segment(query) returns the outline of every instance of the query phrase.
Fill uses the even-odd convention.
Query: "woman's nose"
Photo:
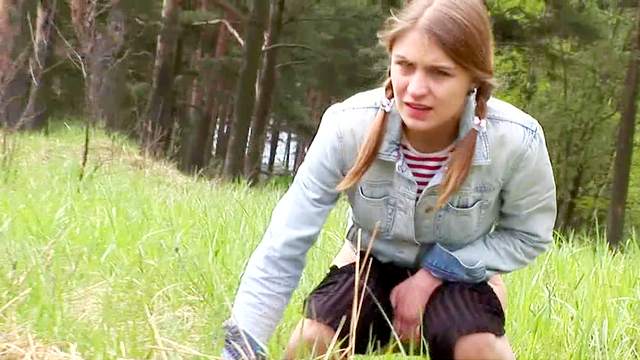
[[[423,72],[417,72],[411,76],[407,89],[407,91],[411,96],[415,98],[419,98],[425,96],[429,91],[430,87],[430,83],[428,77]]]

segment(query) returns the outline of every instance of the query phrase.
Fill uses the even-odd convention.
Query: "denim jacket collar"
[[[399,159],[400,155],[400,142],[402,135],[402,121],[396,105],[395,101],[388,115],[386,129],[377,158],[388,161],[395,161]],[[486,128],[480,131],[477,139],[474,157],[472,165],[487,165],[491,162],[488,136]],[[469,96],[460,120],[459,129],[457,140],[462,139],[473,127],[473,122],[475,114],[475,101],[472,96]]]

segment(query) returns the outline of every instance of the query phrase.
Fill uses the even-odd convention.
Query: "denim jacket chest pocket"
[[[356,187],[351,203],[354,219],[356,223],[365,229],[372,232],[378,223],[378,228],[383,234],[388,232],[392,225],[395,212],[392,197],[392,180],[379,180],[362,180]]]
[[[472,188],[463,188],[450,198],[448,202],[439,211],[435,221],[436,241],[442,244],[447,245],[453,248],[461,247],[471,242],[484,234],[491,223],[495,220],[492,215],[491,206],[495,201],[493,193],[489,187],[476,187]]]

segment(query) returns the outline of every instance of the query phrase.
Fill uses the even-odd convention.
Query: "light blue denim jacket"
[[[434,209],[443,173],[438,173],[416,202],[417,186],[399,148],[402,132],[402,122],[395,106],[389,111],[386,132],[377,158],[359,183],[346,192],[351,209],[347,239],[353,241],[360,236],[362,248],[366,248],[376,225],[379,231],[372,245],[373,254],[380,260],[411,268],[425,267],[444,280],[472,282],[483,281],[493,274],[510,272],[530,263],[550,245],[556,213],[555,188],[552,170],[541,127],[535,119],[508,103],[492,98],[488,103],[487,126],[479,132],[472,167],[466,180],[443,208]],[[273,211],[270,223],[261,242],[252,255],[242,277],[229,322],[248,334],[260,344],[266,343],[277,325],[303,270],[306,254],[316,239],[327,217],[340,195],[335,188],[352,166],[369,127],[381,105],[384,90],[377,89],[357,94],[341,103],[331,106],[323,115],[319,129],[292,184]],[[473,98],[469,97],[459,128],[459,137],[463,136],[473,127]]]

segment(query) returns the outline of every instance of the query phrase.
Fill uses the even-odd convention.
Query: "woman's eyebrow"
[[[392,57],[399,60],[408,60],[405,56],[397,54],[393,54]]]
[[[456,69],[456,65],[454,64],[447,63],[443,62],[444,63],[436,63],[425,65],[423,65],[424,68],[431,69],[437,69],[444,70],[453,71]],[[416,62],[412,60],[403,55],[399,54],[394,54],[392,57],[396,60],[401,60],[408,61],[414,63]],[[420,65],[422,64],[416,63],[416,65]]]
[[[426,68],[429,69],[443,70],[450,71],[455,71],[456,67],[454,65],[446,64],[433,64],[431,65],[427,65]]]

